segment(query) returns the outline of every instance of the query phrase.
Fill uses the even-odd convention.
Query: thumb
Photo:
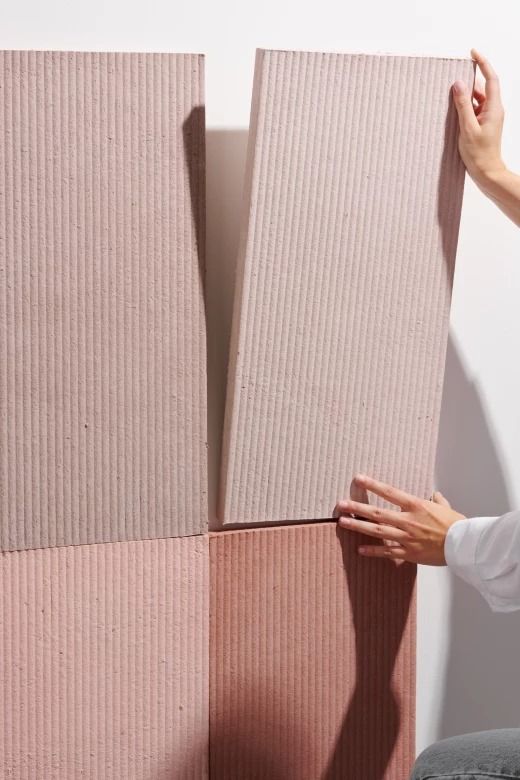
[[[461,130],[468,130],[472,128],[478,128],[479,124],[475,115],[470,94],[466,86],[463,81],[457,80],[452,87],[453,98],[459,119],[459,123]]]
[[[437,504],[450,508],[451,508],[451,504],[449,502],[443,495],[440,491],[435,491],[432,497],[432,501]]]

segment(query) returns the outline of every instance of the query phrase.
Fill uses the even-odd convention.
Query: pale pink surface
[[[0,777],[16,780],[181,780],[201,780],[207,777],[208,725],[208,669],[209,625],[208,538],[200,537],[70,547],[6,553],[0,559]]]
[[[318,780],[405,780],[414,759],[415,719],[415,567],[408,565],[398,568],[386,561],[361,559],[355,550],[360,538],[338,530],[335,522],[285,527],[223,532],[210,535],[211,607],[210,652],[210,776],[219,780]]]
[[[471,86],[474,66],[470,60],[258,50],[253,91],[241,239],[238,259],[225,417],[219,512],[221,524],[330,519],[336,501],[347,494],[353,473],[361,470],[423,496],[431,495],[448,329],[449,310],[465,170],[457,151],[457,116],[450,97],[451,84],[459,77]]]
[[[195,534],[206,529],[206,369],[203,288],[204,242],[204,135],[203,56],[194,54],[161,54],[5,51],[0,52],[0,403],[0,549],[18,549]]]

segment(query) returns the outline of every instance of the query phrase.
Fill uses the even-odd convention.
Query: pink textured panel
[[[225,524],[330,518],[337,499],[347,493],[354,472],[362,470],[424,496],[431,491],[446,347],[450,299],[462,195],[464,170],[457,151],[457,117],[450,98],[450,84],[459,77],[472,84],[473,64],[468,60],[270,51],[258,51],[255,71],[241,246],[239,251],[225,417],[219,519]]]
[[[203,299],[204,171],[203,62],[200,55],[39,52],[0,52],[0,483],[1,549],[17,549],[200,533],[206,526],[206,400],[205,323]]]
[[[0,559],[0,682],[0,775],[15,780],[123,780],[201,780],[207,776],[208,687],[208,537],[188,538],[72,547],[5,553]]]
[[[327,523],[217,533],[210,537],[211,602],[210,611],[210,766],[211,778],[261,780],[405,780],[414,758],[415,644],[414,566],[395,567],[391,563],[359,558],[356,551],[356,537],[338,531],[336,524]]]

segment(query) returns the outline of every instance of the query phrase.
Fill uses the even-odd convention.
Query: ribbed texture
[[[201,780],[208,776],[208,584],[208,537],[191,538],[71,547],[7,553],[0,557],[0,777],[16,780],[173,780]]]
[[[403,780],[408,777],[414,756],[415,666],[415,568],[360,558],[355,550],[360,538],[338,531],[335,523],[227,532],[210,535],[210,775],[215,780],[237,778],[267,780]]]
[[[450,98],[450,86],[457,77],[473,83],[473,63],[468,60],[259,51],[256,62],[241,246],[239,252],[225,418],[219,515],[223,523],[238,523],[329,518],[337,499],[347,494],[352,475],[359,469],[426,497],[431,490],[445,358],[451,289],[463,187],[464,170],[457,151],[457,117]]]
[[[200,533],[206,526],[206,372],[203,291],[204,173],[203,58],[197,55],[37,52],[0,52],[0,548],[17,549]]]

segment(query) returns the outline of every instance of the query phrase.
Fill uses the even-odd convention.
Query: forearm
[[[474,177],[477,184],[484,194],[492,200],[516,225],[520,227],[520,175],[513,173],[505,167],[485,175]]]

